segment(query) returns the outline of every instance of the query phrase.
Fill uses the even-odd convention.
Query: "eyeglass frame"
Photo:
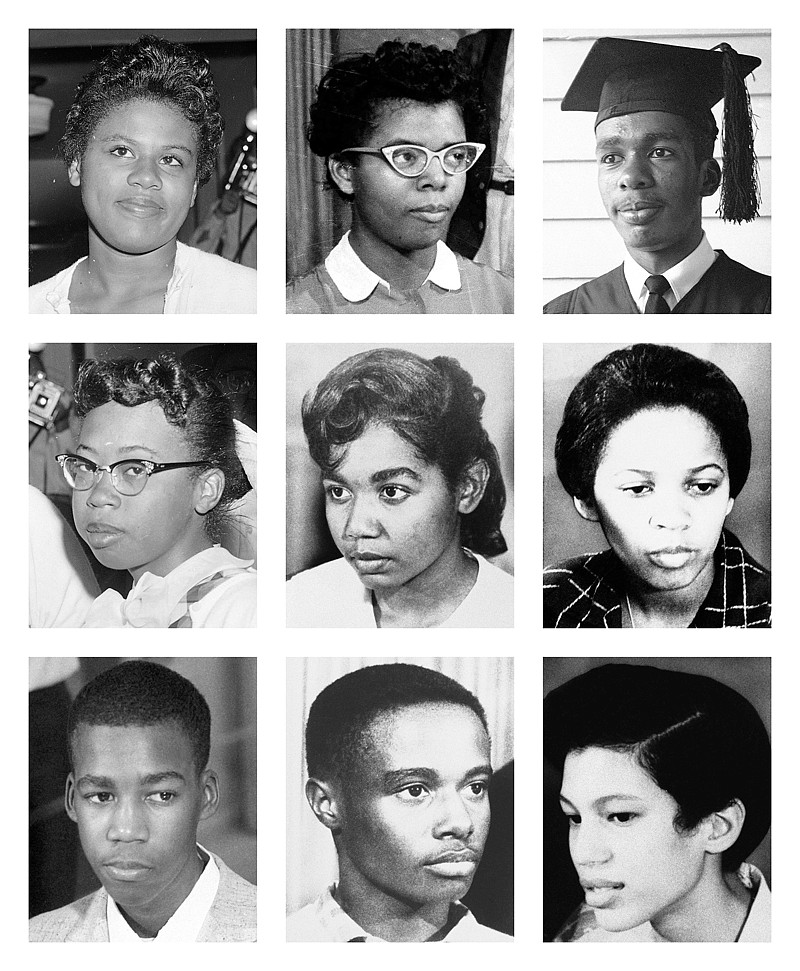
[[[377,155],[383,155],[392,169],[400,175],[406,178],[417,178],[425,174],[429,167],[433,158],[437,158],[443,171],[448,175],[462,175],[469,171],[477,162],[487,147],[485,143],[462,141],[453,144],[435,152],[423,146],[410,143],[401,143],[380,148],[353,147],[341,150],[337,154],[344,154],[348,152]],[[425,152],[427,159],[425,166],[420,172],[413,174],[406,173],[397,168],[390,156],[390,152],[403,148],[415,148]],[[444,167],[443,156],[452,149],[463,145],[472,146],[478,149],[477,155],[467,168],[461,172],[451,173]]]
[[[141,494],[144,490],[151,475],[167,470],[185,467],[211,466],[214,464],[204,460],[172,463],[159,463],[146,459],[125,459],[104,466],[100,465],[85,457],[71,453],[61,453],[55,456],[55,460],[59,463],[67,483],[73,491],[86,492],[91,490],[100,480],[98,473],[108,472],[114,489],[118,494],[130,497]],[[124,493],[118,487],[114,471],[118,466],[129,463],[137,463],[145,466],[147,477],[141,489],[135,493]],[[93,466],[94,484],[84,489],[80,489],[70,483],[65,470],[66,461],[71,458],[79,460]]]

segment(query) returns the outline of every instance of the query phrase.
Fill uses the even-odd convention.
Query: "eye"
[[[647,483],[639,483],[631,485],[623,486],[621,491],[633,497],[638,497],[646,495],[652,490],[652,486]]]
[[[403,801],[408,802],[421,802],[423,797],[428,795],[428,789],[422,784],[412,784],[407,786],[403,789],[397,792],[397,796]]]
[[[690,484],[689,489],[696,495],[704,496],[712,494],[719,486],[719,483],[714,481],[703,481]]]
[[[610,154],[603,155],[600,160],[601,164],[609,165],[613,164],[617,164],[617,161],[622,157],[615,153],[608,153]]]
[[[142,463],[130,462],[118,467],[117,472],[122,474],[126,478],[133,480],[139,479],[148,475],[148,467]]]
[[[125,146],[116,146],[110,150],[110,154],[114,156],[119,158],[128,157],[132,157],[132,152]]]
[[[333,503],[344,503],[350,496],[349,491],[343,487],[338,485],[330,485],[325,488],[326,497]]]
[[[576,827],[580,824],[581,820],[580,816],[576,814],[572,814],[564,813],[567,819],[570,827]]]
[[[652,150],[650,154],[654,157],[659,158],[666,158],[671,156],[675,153],[671,149],[663,148],[657,148]]]
[[[184,163],[181,159],[173,155],[166,155],[162,157],[161,161],[166,163],[169,167],[182,167]]]
[[[114,797],[110,792],[96,792],[94,793],[90,793],[85,796],[86,800],[91,803],[105,805]]]
[[[148,799],[160,805],[166,805],[175,799],[177,793],[170,791],[161,791],[163,792],[154,793],[147,797]]]
[[[401,502],[409,496],[409,492],[401,487],[394,485],[386,485],[381,490],[381,496],[388,502],[392,504],[397,504]]]
[[[486,796],[488,792],[489,786],[488,782],[482,781],[477,781],[469,784],[468,788],[472,796],[480,798]]]
[[[625,825],[637,818],[638,814],[631,812],[622,812],[618,813],[611,813],[608,817],[609,821],[614,821],[620,825]]]

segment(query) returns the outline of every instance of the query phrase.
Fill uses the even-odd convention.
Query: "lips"
[[[472,850],[467,849],[456,851],[450,851],[442,853],[429,861],[430,864],[445,863],[459,863],[468,862],[477,863],[480,859],[479,854]]]
[[[437,223],[442,221],[446,218],[450,211],[450,207],[443,205],[431,205],[415,208],[410,211],[412,215],[426,222]]]
[[[580,883],[583,888],[587,890],[600,889],[621,889],[624,885],[623,883],[605,879],[589,878],[580,878]]]
[[[472,877],[481,857],[474,851],[465,849],[458,851],[450,851],[440,854],[425,864],[426,868],[442,878],[454,880],[462,880]]]
[[[117,201],[117,204],[127,212],[138,217],[147,218],[153,217],[158,215],[163,211],[162,206],[149,197],[141,196],[130,197]]]
[[[94,549],[101,549],[111,545],[117,541],[124,535],[124,531],[110,524],[98,521],[92,521],[84,528],[87,535],[87,541]]]
[[[650,560],[659,566],[666,569],[679,569],[685,566],[698,554],[696,549],[683,546],[675,546],[647,552]]]
[[[379,553],[368,551],[355,552],[348,555],[352,564],[358,572],[368,574],[380,572],[388,566],[391,558]]]
[[[663,208],[661,204],[655,201],[642,200],[638,200],[617,206],[617,211],[620,217],[627,223],[633,225],[643,225],[655,219]]]
[[[582,878],[580,882],[584,890],[586,902],[589,906],[595,909],[602,909],[612,906],[618,894],[624,887],[623,883],[602,879]]]
[[[140,861],[132,860],[122,859],[104,862],[102,866],[105,872],[113,878],[122,881],[133,881],[141,878],[147,874],[152,867]]]

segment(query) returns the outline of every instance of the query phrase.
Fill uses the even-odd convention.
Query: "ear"
[[[355,194],[354,174],[355,170],[355,166],[351,163],[346,161],[340,156],[329,156],[327,159],[327,165],[329,173],[331,177],[339,189],[345,194],[351,196]]]
[[[705,197],[713,195],[718,189],[721,183],[722,175],[719,164],[714,158],[704,160],[701,164],[701,174],[702,182],[701,195]]]
[[[219,784],[217,774],[212,770],[206,769],[201,775],[199,784],[201,785],[203,793],[203,801],[200,815],[200,819],[206,819],[211,817],[216,814],[219,806]]]
[[[472,513],[479,505],[485,493],[490,477],[489,469],[485,460],[479,459],[470,465],[462,477],[458,492],[458,512],[464,514]]]
[[[73,772],[70,772],[67,778],[65,789],[65,809],[67,814],[72,821],[77,823],[77,816],[74,805],[75,793],[75,782]]]
[[[733,508],[735,501],[733,497],[730,497],[727,504],[726,517],[730,514]]]
[[[194,488],[194,507],[197,513],[204,515],[211,511],[221,500],[225,486],[225,474],[221,469],[213,468],[203,472],[197,479]]]
[[[321,780],[311,778],[306,782],[305,791],[307,800],[317,819],[328,829],[335,832],[342,828],[342,815],[340,801],[332,784]]]
[[[577,511],[581,517],[588,521],[599,522],[599,516],[593,503],[573,495],[573,502]]]
[[[192,208],[195,204],[199,184],[197,180],[195,180],[193,188],[192,195],[190,203],[190,208]]]
[[[80,186],[81,182],[80,171],[81,173],[81,161],[76,159],[71,162],[68,168],[68,176],[70,184],[76,187]]]
[[[714,854],[720,854],[734,845],[742,830],[746,815],[745,807],[741,801],[736,799],[727,807],[708,816],[703,822],[705,833],[705,848],[707,852]]]

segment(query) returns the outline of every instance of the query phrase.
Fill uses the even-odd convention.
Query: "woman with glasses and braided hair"
[[[352,205],[352,227],[321,264],[305,276],[289,282],[287,313],[513,313],[513,279],[489,267],[473,262],[451,251],[444,242],[450,222],[465,190],[467,174],[488,146],[479,140],[484,109],[479,100],[477,84],[455,52],[431,46],[387,40],[375,52],[335,61],[321,81],[310,112],[309,141],[312,152],[325,160],[327,185]]]
[[[237,454],[237,430],[229,400],[200,370],[180,363],[166,353],[155,360],[86,361],[80,368],[75,387],[76,411],[82,422],[75,452],[56,456],[73,491],[72,510],[77,531],[103,566],[129,571],[135,583],[126,600],[113,590],[105,590],[90,609],[84,627],[255,627],[256,574],[251,561],[237,558],[218,545],[232,505],[247,493],[250,484]]]

